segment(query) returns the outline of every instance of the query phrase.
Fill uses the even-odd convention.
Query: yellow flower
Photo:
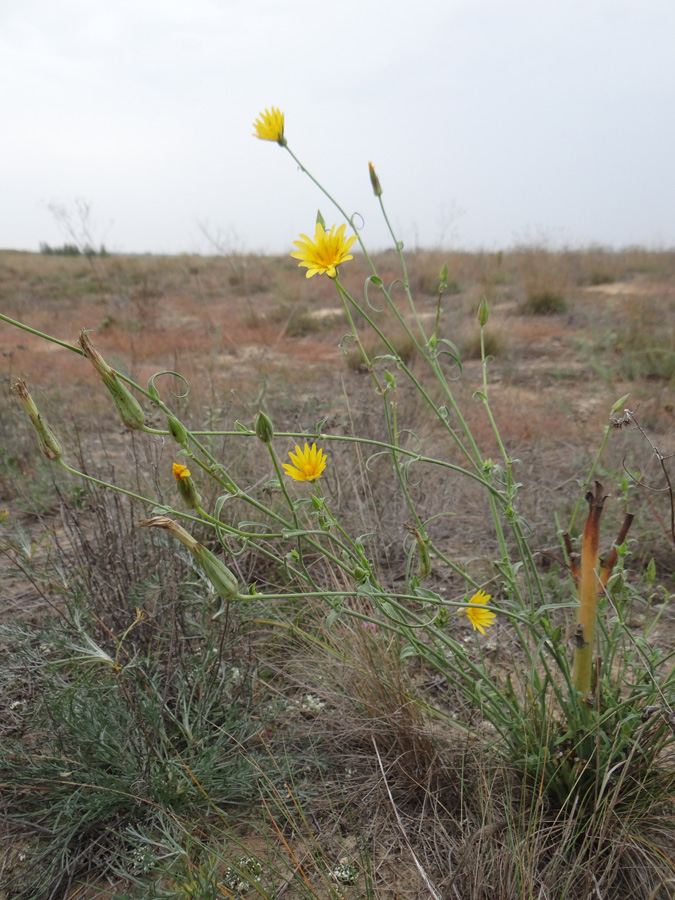
[[[485,634],[485,629],[493,625],[496,618],[496,614],[490,610],[482,609],[481,606],[485,605],[491,599],[491,595],[482,590],[478,590],[470,599],[470,605],[464,609],[464,613],[471,623],[474,630],[478,630],[481,634]]]
[[[255,131],[252,135],[262,140],[275,141],[282,146],[286,146],[286,140],[284,136],[284,115],[278,108],[273,107],[266,109],[259,114],[259,118],[255,120],[254,125]]]
[[[176,463],[173,463],[173,474],[177,481],[182,479],[186,479],[190,477],[191,473],[187,466]]]
[[[311,450],[306,442],[302,451],[298,445],[295,446],[295,453],[289,451],[289,456],[293,464],[283,464],[286,474],[295,480],[300,481],[312,481],[318,479],[326,468],[327,460],[323,450],[316,448],[316,444],[312,444]]]
[[[337,265],[354,257],[347,252],[357,239],[356,235],[345,239],[346,224],[341,225],[335,232],[336,226],[332,226],[330,232],[326,232],[322,224],[317,222],[314,240],[303,234],[299,235],[303,240],[293,241],[298,250],[290,253],[293,258],[300,259],[299,267],[304,267],[308,269],[305,277],[309,278],[317,273],[326,274],[331,278],[337,277]]]

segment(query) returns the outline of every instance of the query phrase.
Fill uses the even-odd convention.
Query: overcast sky
[[[495,249],[543,239],[553,245],[675,246],[675,2],[671,0],[354,0],[350,3],[273,0],[0,0],[0,247],[37,250],[40,242],[63,243],[66,238],[48,205],[72,208],[78,199],[90,203],[93,238],[115,252],[210,252],[205,231],[230,250],[286,253],[300,232],[311,232],[319,205],[328,225],[341,220],[282,148],[252,138],[252,122],[263,108],[274,105],[285,111],[287,141],[304,165],[336,195],[348,212],[363,216],[363,237],[373,250],[388,244],[368,178],[368,160],[376,165],[392,224],[407,245]]]

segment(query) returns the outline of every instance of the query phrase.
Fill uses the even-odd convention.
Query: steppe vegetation
[[[112,898],[486,898],[669,898],[675,895],[673,528],[672,470],[675,367],[675,252],[519,248],[497,253],[417,251],[406,256],[407,276],[394,250],[344,262],[337,280],[305,277],[291,257],[149,257],[0,253],[1,432],[0,527],[1,620],[0,757],[1,816],[0,893],[2,900]],[[142,406],[145,424],[127,429],[77,338],[81,328]],[[23,379],[61,446],[48,460],[10,386]],[[307,482],[285,478],[289,450],[317,443],[328,463]],[[596,636],[586,643],[577,615],[588,599],[597,606]],[[583,688],[578,657],[594,653],[591,687]],[[177,519],[199,547],[174,539],[166,518]],[[594,515],[604,562],[591,554]]]

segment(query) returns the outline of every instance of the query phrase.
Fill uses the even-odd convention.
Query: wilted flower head
[[[41,452],[50,460],[57,461],[61,459],[62,451],[60,443],[51,429],[41,416],[27,388],[25,381],[19,380],[12,384],[12,389],[20,399],[35,429]],[[0,519],[5,517],[0,515]]]
[[[105,385],[109,390],[121,419],[125,426],[131,429],[144,429],[145,415],[139,403],[120,379],[117,372],[109,366],[93,345],[86,330],[81,330],[78,341],[85,355],[91,362]]]
[[[485,634],[485,629],[493,625],[496,618],[496,614],[489,610],[481,608],[491,600],[491,595],[482,590],[478,590],[469,600],[470,605],[464,608],[464,613],[471,623],[474,630],[478,630],[481,634]]]
[[[286,146],[286,140],[284,136],[284,115],[278,108],[272,107],[270,109],[266,109],[259,114],[259,118],[255,120],[254,125],[255,130],[253,135],[262,140],[274,141],[278,143],[282,146]]]
[[[345,238],[346,224],[341,225],[337,230],[334,224],[328,233],[321,223],[317,222],[313,240],[304,234],[300,235],[301,240],[294,241],[297,251],[290,252],[292,257],[301,260],[298,267],[304,267],[308,269],[305,277],[309,278],[316,274],[325,274],[334,279],[337,275],[337,266],[354,257],[347,252],[357,239],[355,235],[349,238]]]
[[[283,464],[286,474],[295,480],[300,481],[312,481],[318,479],[326,468],[327,460],[323,450],[317,448],[314,442],[310,448],[306,442],[302,450],[297,444],[295,447],[295,453],[289,451],[289,456],[293,464]]]

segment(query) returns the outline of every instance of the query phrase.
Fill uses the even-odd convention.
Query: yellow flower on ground
[[[485,629],[493,625],[497,615],[494,612],[481,608],[491,600],[491,595],[482,590],[478,590],[470,599],[469,603],[470,605],[464,608],[464,613],[471,623],[474,630],[478,630],[481,634],[485,634]]]
[[[191,473],[187,466],[176,463],[173,463],[173,474],[177,481],[182,479],[186,479],[190,477]]]
[[[312,481],[318,479],[326,468],[327,460],[323,450],[317,448],[315,442],[311,447],[305,442],[303,451],[297,444],[295,447],[295,453],[289,451],[289,456],[293,464],[283,464],[286,474],[295,480],[300,481]]]
[[[254,125],[255,131],[252,135],[262,140],[274,141],[283,146],[287,145],[284,136],[284,115],[278,108],[272,107],[270,109],[266,109],[259,114],[259,118],[255,120]]]
[[[304,234],[300,234],[301,240],[293,241],[298,250],[290,253],[293,258],[301,260],[298,267],[304,267],[308,269],[305,277],[309,278],[316,274],[325,274],[334,279],[337,275],[337,266],[354,257],[347,252],[357,239],[355,235],[349,238],[345,238],[346,224],[341,225],[336,231],[336,225],[332,226],[330,232],[326,232],[322,224],[318,221],[313,240]]]

